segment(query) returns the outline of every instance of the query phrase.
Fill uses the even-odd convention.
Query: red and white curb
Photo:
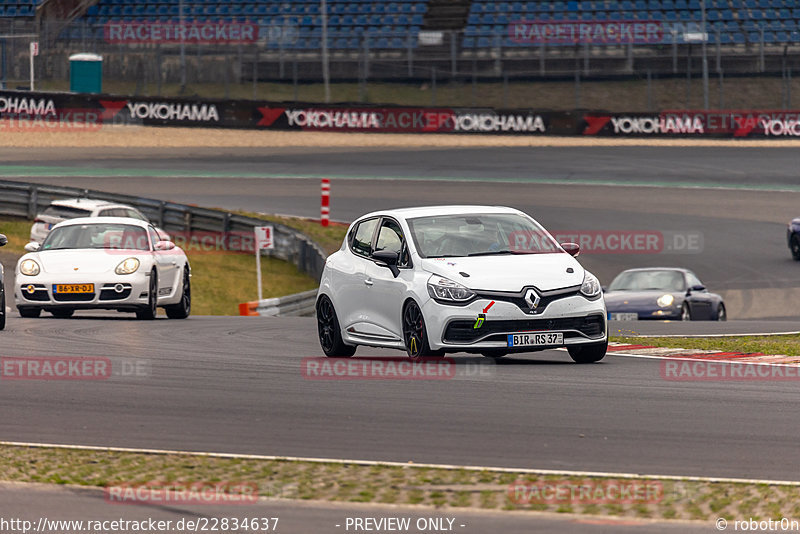
[[[773,364],[800,366],[800,356],[772,355],[760,353],[726,352],[707,350],[658,347],[642,344],[627,344],[610,342],[606,352],[626,356],[632,356],[659,359],[675,359],[705,361],[724,361],[759,364]]]

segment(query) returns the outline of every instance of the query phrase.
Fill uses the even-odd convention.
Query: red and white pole
[[[321,179],[321,215],[320,220],[323,227],[329,226],[330,214],[330,179]]]

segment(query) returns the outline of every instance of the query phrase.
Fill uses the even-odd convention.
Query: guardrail
[[[240,304],[240,315],[247,316],[309,316],[314,315],[317,290],[316,289],[277,298],[273,298],[257,301],[253,301]]]
[[[225,239],[229,236],[251,235],[255,226],[270,225],[274,227],[274,249],[263,253],[292,263],[315,280],[320,280],[326,257],[322,248],[301,232],[278,223],[216,210],[134,196],[71,187],[30,184],[4,180],[0,180],[0,215],[20,216],[32,219],[54,199],[77,197],[102,200],[134,206],[155,224],[169,233],[181,233],[189,240],[194,235],[219,235],[223,237],[225,250],[253,252],[244,239]]]

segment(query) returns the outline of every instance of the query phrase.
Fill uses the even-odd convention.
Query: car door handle
[[[364,280],[364,282],[367,286],[371,286],[373,285],[373,281],[369,278],[368,278]]]

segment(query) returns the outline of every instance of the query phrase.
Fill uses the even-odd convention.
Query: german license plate
[[[638,321],[638,313],[609,313],[609,320],[624,321]]]
[[[563,345],[563,333],[559,332],[551,332],[547,333],[527,333],[509,334],[507,337],[508,347],[527,346],[538,346]]]
[[[56,284],[53,289],[54,293],[69,293],[73,294],[78,293],[95,293],[94,284]]]

